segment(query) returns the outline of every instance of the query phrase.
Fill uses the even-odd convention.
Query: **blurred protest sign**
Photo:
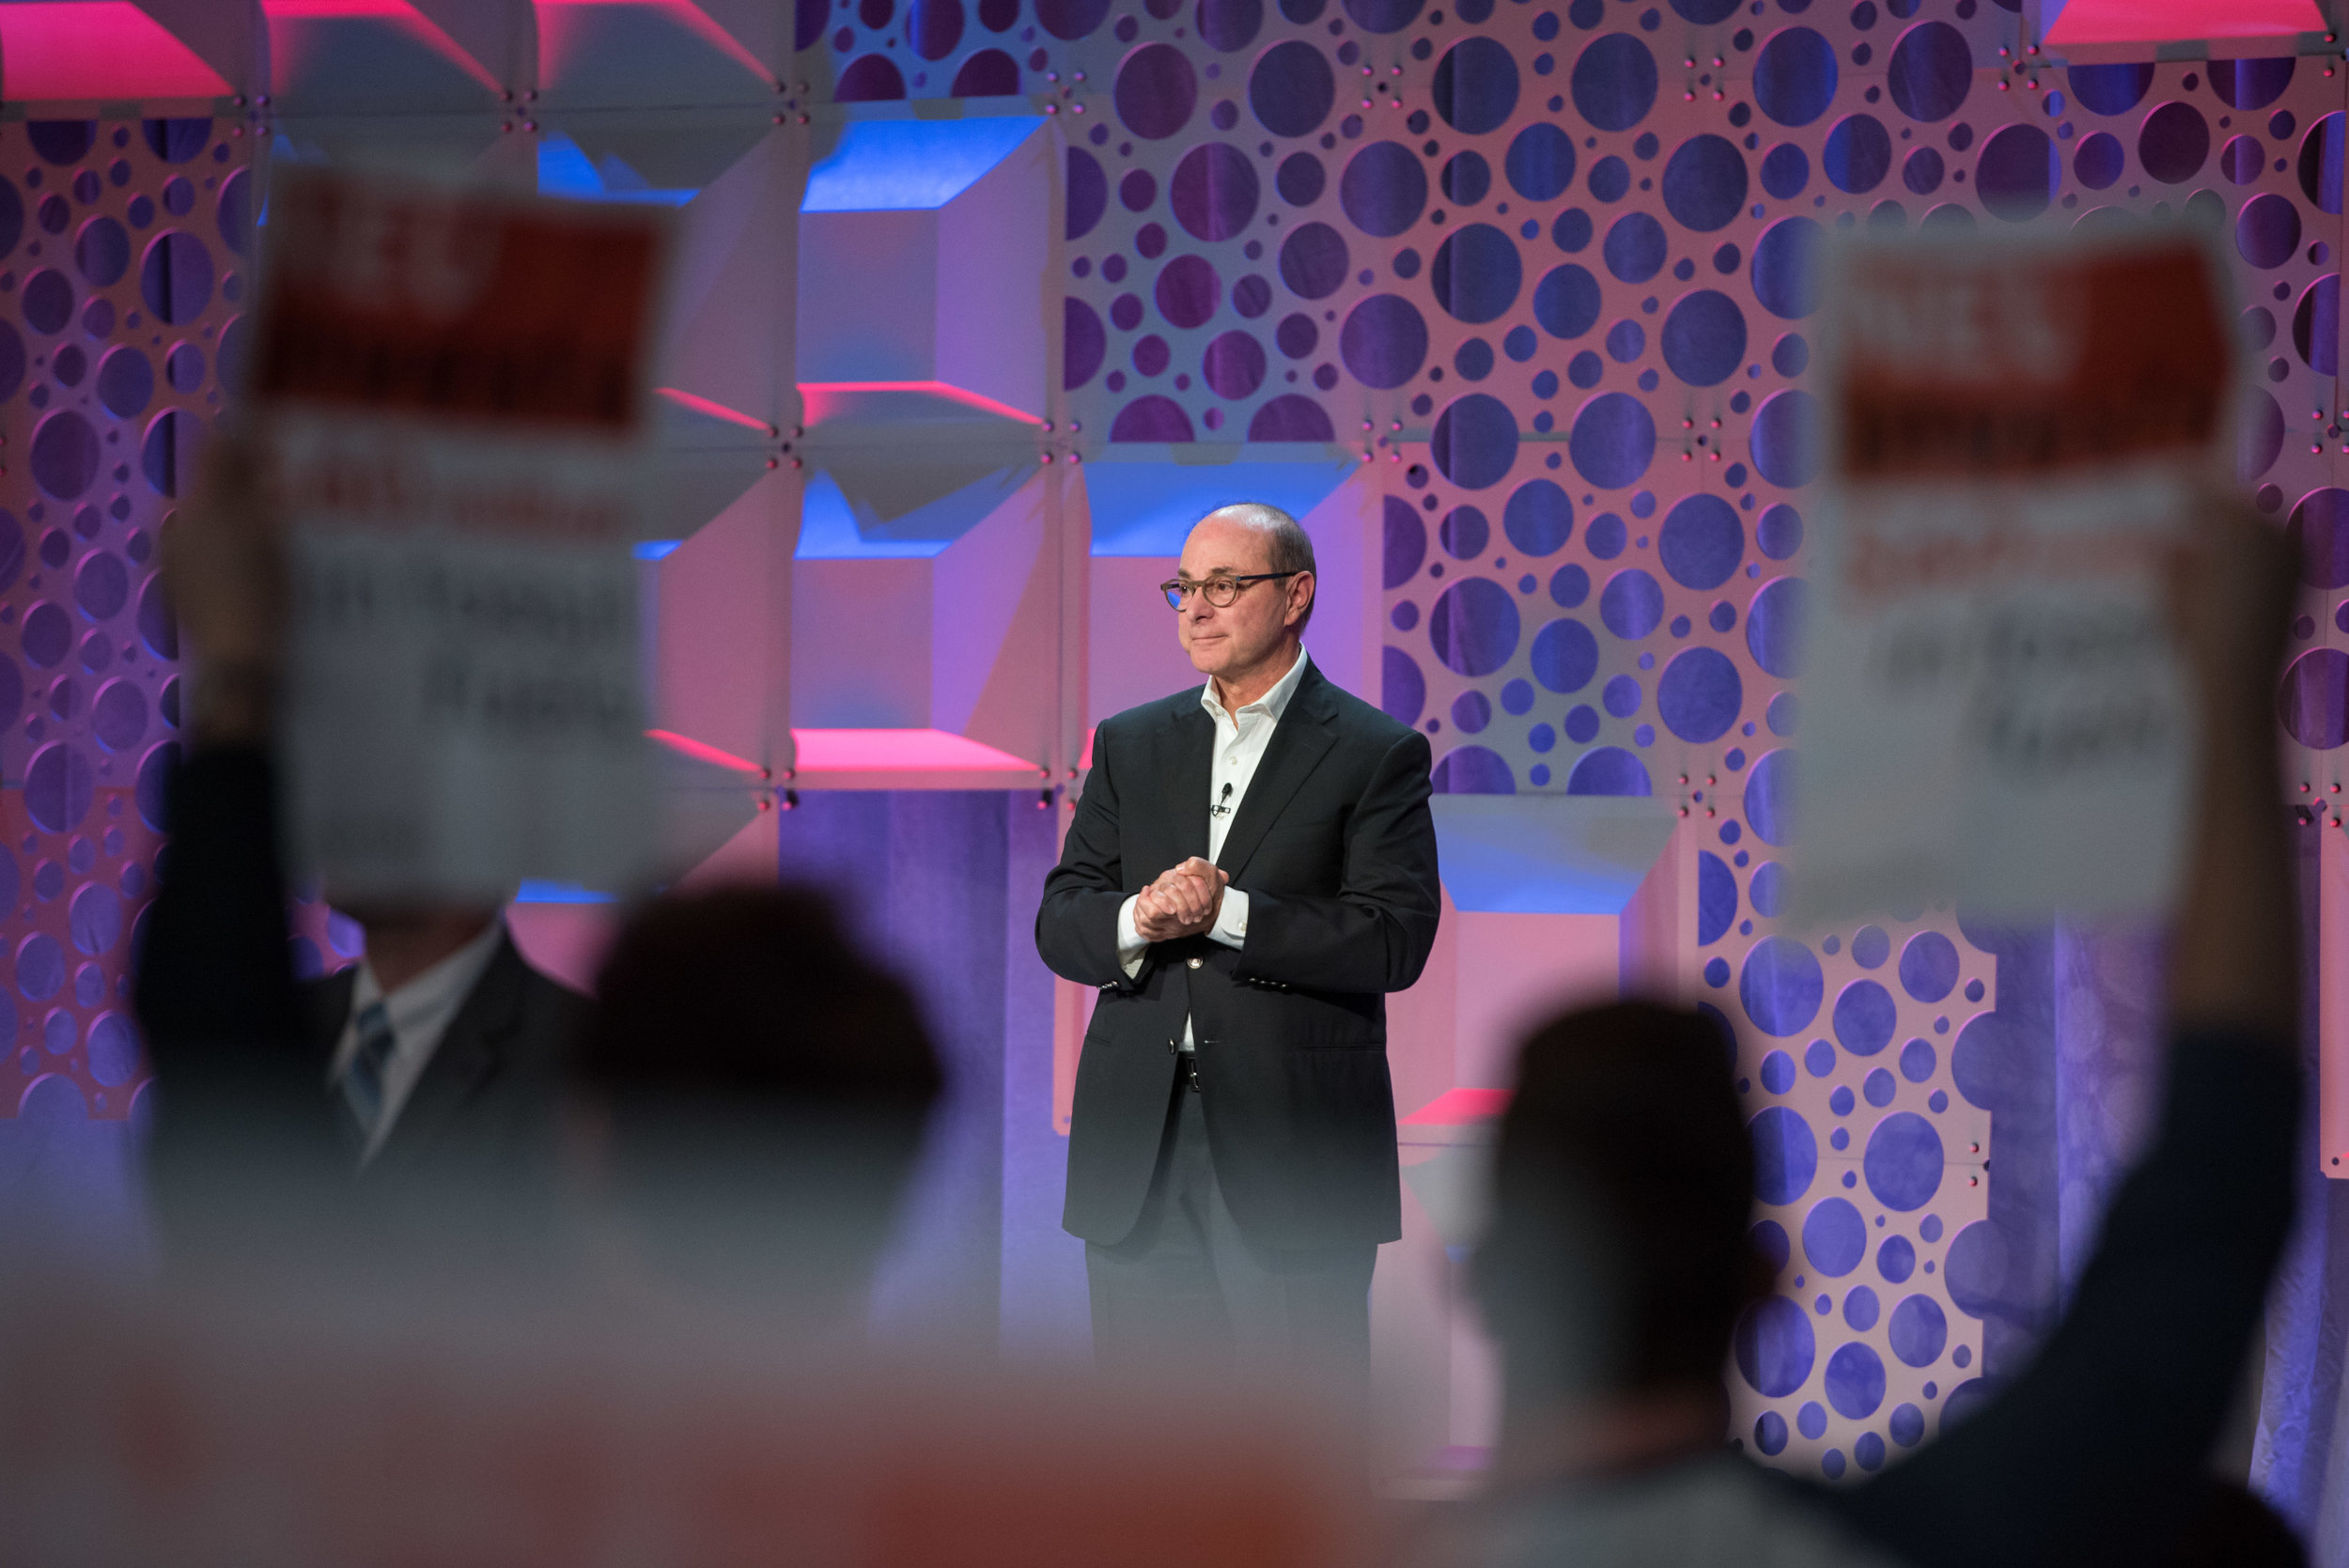
[[[1823,487],[1806,636],[1801,819],[1796,913],[1819,921],[1948,897],[1979,913],[2146,909],[2166,904],[2177,872],[2192,726],[2163,608],[2161,565],[2202,480],[2218,472],[2232,375],[2220,265],[2196,235],[2158,226],[2090,238],[1849,240],[1824,256]]]
[[[325,874],[338,897],[501,896],[524,877],[617,887],[640,871],[653,837],[630,545],[647,475],[651,357],[665,245],[659,215],[636,207],[572,205],[292,167],[273,177],[254,385],[290,533],[294,591],[285,737],[298,854]]]

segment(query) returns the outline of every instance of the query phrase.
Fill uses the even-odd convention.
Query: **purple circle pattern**
[[[1570,91],[1578,114],[1594,128],[1605,132],[1626,131],[1643,118],[1656,101],[1659,79],[1655,57],[1638,39],[1624,33],[1609,33],[1595,39],[1580,53],[1571,71]]]
[[[1894,1211],[1907,1213],[1921,1207],[1939,1190],[1946,1160],[1939,1134],[1928,1120],[1913,1112],[1898,1111],[1884,1117],[1870,1134],[1862,1162],[1868,1188],[1876,1199]]]
[[[1452,483],[1463,489],[1482,489],[1504,480],[1515,461],[1519,437],[1515,418],[1506,404],[1487,394],[1476,393],[1453,400],[1439,417],[1433,431],[1432,455],[1436,465]]]
[[[1210,241],[1228,240],[1241,233],[1253,219],[1260,197],[1260,185],[1253,166],[1242,152],[1224,143],[1208,143],[1190,150],[1176,166],[1170,189],[1170,202],[1178,223],[1196,239]]]
[[[1426,323],[1415,305],[1398,294],[1377,294],[1363,299],[1348,315],[1340,332],[1340,355],[1351,374],[1366,386],[1382,389],[1403,386],[1417,375],[1425,360],[1429,340]],[[1257,379],[1261,380],[1262,352],[1256,350]]]
[[[1752,422],[1751,449],[1755,469],[1772,484],[1790,489],[1805,486],[1815,476],[1819,461],[1816,428],[1816,402],[1810,394],[1799,389],[1787,389],[1771,395],[1758,407]]]
[[[1250,107],[1261,125],[1274,134],[1286,137],[1305,136],[1320,127],[1335,101],[1335,79],[1326,56],[1312,44],[1298,39],[1275,43],[1260,56],[1251,72],[1249,86]]]
[[[1788,577],[1771,579],[1753,597],[1747,611],[1746,640],[1749,651],[1764,673],[1784,679],[1792,679],[1800,674],[1804,617],[1808,590],[1804,580]]]
[[[1197,76],[1187,55],[1169,43],[1154,42],[1136,47],[1120,64],[1113,89],[1113,104],[1119,119],[1136,135],[1148,140],[1162,140],[1177,134],[1188,123],[1197,103]]]
[[[1964,104],[1972,85],[1973,70],[1971,51],[1963,34],[1947,23],[1930,20],[1911,26],[1897,39],[1887,66],[1887,90],[1895,106],[1911,118],[1923,122],[1937,122],[1951,116]]]
[[[1666,365],[1686,384],[1702,387],[1717,385],[1729,379],[1743,360],[1749,339],[1743,312],[1727,294],[1712,289],[1698,289],[1677,301],[1665,319],[1660,347]]]
[[[1441,662],[1459,675],[1472,677],[1489,675],[1502,667],[1515,653],[1519,638],[1519,616],[1514,600],[1502,587],[1486,578],[1464,578],[1439,595],[1428,617],[1428,639]]]
[[[1154,287],[1154,299],[1160,315],[1174,327],[1189,330],[1202,326],[1211,319],[1221,302],[1221,284],[1213,266],[1203,257],[1186,255],[1168,263],[1159,272]]]
[[[1836,91],[1838,68],[1833,46],[1820,34],[1807,26],[1790,26],[1770,36],[1755,57],[1752,85],[1756,107],[1775,123],[1792,128],[1812,124],[1825,113]]]
[[[1817,959],[1807,946],[1787,936],[1774,935],[1761,939],[1748,952],[1739,973],[1739,996],[1748,1017],[1765,1033],[1780,1039],[1802,1032],[1816,1016],[1824,995],[1824,977]]]
[[[1839,995],[1832,1014],[1833,1031],[1840,1045],[1854,1056],[1868,1057],[1877,1054],[1889,1044],[1897,1023],[1898,1006],[1884,986],[1872,980],[1862,979],[1848,983]]]
[[[1703,744],[1720,737],[1735,724],[1743,707],[1743,687],[1736,666],[1727,656],[1710,647],[1691,647],[1674,656],[1666,665],[1657,686],[1657,713],[1673,735],[1692,744]]]
[[[2301,655],[2289,665],[2280,683],[2278,705],[2280,721],[2288,733],[2301,744],[2319,751],[2335,749],[2349,741],[2349,654],[2321,646]]]
[[[2046,210],[2061,179],[2061,165],[2053,141],[2039,127],[2026,123],[2003,127],[1984,141],[1977,164],[1976,190],[1985,208],[1995,216],[2008,222],[2023,223]]]
[[[2186,101],[2175,101],[2159,105],[2145,116],[2139,129],[2138,150],[2139,163],[2149,177],[2165,184],[2181,184],[2194,178],[2208,159],[2212,131],[2201,112]]]
[[[1809,1320],[1800,1306],[1783,1296],[1770,1296],[1752,1305],[1739,1318],[1734,1340],[1734,1358],[1745,1383],[1766,1397],[1780,1398],[1796,1392],[1808,1379],[1815,1361],[1815,1341]]]
[[[1854,1341],[1839,1347],[1828,1358],[1824,1378],[1824,1388],[1828,1402],[1838,1413],[1854,1420],[1866,1419],[1879,1407],[1886,1392],[1887,1375],[1880,1357],[1867,1344]]]
[[[2301,232],[2299,210],[2289,198],[2272,192],[2255,195],[2244,204],[2237,216],[2234,232],[2237,253],[2252,267],[2264,270],[2278,267],[2290,259],[2298,247]]]
[[[1365,147],[1347,163],[1340,178],[1340,203],[1349,221],[1362,232],[1381,239],[1402,234],[1417,222],[1426,203],[1428,188],[1424,168],[1419,158],[1400,143],[1383,140]]]
[[[1853,1272],[1866,1257],[1868,1239],[1866,1223],[1858,1209],[1844,1197],[1830,1196],[1813,1204],[1804,1219],[1801,1234],[1805,1258],[1813,1272],[1830,1278],[1842,1278]]]
[[[86,492],[96,478],[101,459],[101,441],[96,431],[83,415],[70,410],[58,410],[43,417],[35,429],[30,451],[30,465],[34,479],[45,493],[59,500],[75,500]]]

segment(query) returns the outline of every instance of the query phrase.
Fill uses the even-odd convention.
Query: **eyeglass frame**
[[[1230,598],[1220,604],[1209,595],[1206,601],[1217,610],[1230,608],[1248,586],[1261,581],[1282,580],[1306,574],[1303,567],[1295,570],[1235,576],[1212,576],[1206,580],[1188,584],[1178,577],[1158,585],[1172,609],[1179,613],[1190,594],[1185,588],[1206,597],[1208,588],[1225,583],[1232,584]]]

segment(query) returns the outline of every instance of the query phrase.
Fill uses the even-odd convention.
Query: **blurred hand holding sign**
[[[2164,610],[2161,565],[2188,515],[2197,482],[2218,470],[2232,387],[2220,266],[2196,235],[2157,227],[2093,238],[1851,240],[1825,256],[1823,487],[1806,641],[1799,866],[1797,912],[1822,921],[1948,897],[1981,914],[2153,909],[2167,903],[2178,871],[2193,725]]]
[[[288,657],[286,753],[299,851],[344,896],[502,897],[525,877],[618,887],[642,871],[652,840],[631,544],[647,473],[649,376],[666,237],[656,213],[288,168],[274,176],[268,214],[269,264],[254,376],[288,526],[296,598]]]

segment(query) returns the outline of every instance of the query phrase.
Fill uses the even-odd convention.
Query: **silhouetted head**
[[[1491,1225],[1475,1258],[1473,1282],[1487,1322],[1503,1351],[1510,1404],[1516,1409],[1563,1397],[1718,1387],[1737,1314],[1768,1282],[1748,1235],[1753,1194],[1750,1144],[1732,1080],[1732,1044],[1719,1025],[1701,1015],[1641,1001],[1564,1014],[1540,1027],[1523,1046],[1517,1091],[1501,1120],[1494,1164]]]
[[[573,1059],[573,1080],[601,1123],[601,1186],[647,1248],[704,1272],[741,1273],[758,1262],[735,1254],[754,1247],[775,1273],[836,1283],[862,1274],[883,1240],[942,1083],[939,1060],[908,990],[849,942],[831,904],[804,889],[743,887],[658,900],[624,928],[600,972],[598,1011]]]
[[[2163,1564],[2165,1568],[2305,1568],[2310,1560],[2306,1549],[2285,1520],[2262,1498],[2240,1482],[2216,1476],[2207,1483],[2203,1498]]]

